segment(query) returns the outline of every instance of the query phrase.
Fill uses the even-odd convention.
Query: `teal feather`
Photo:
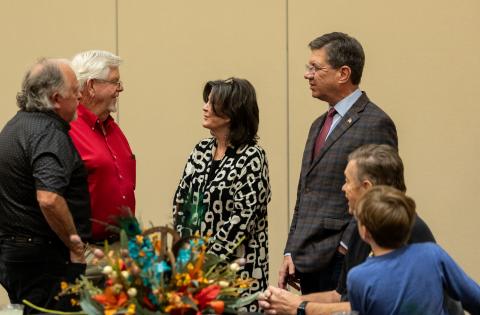
[[[121,231],[125,231],[127,237],[130,238],[134,237],[142,233],[139,222],[138,221],[135,216],[125,216],[123,217],[118,217],[116,220],[117,226]]]

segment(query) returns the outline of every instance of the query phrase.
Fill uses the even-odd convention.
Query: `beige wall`
[[[480,40],[478,36],[480,4],[477,0],[465,0],[454,4],[446,0],[405,1],[394,3],[377,0],[359,1],[238,1],[140,1],[114,0],[73,2],[58,0],[18,1],[0,1],[0,37],[2,41],[0,111],[0,127],[16,112],[15,99],[24,71],[39,56],[71,57],[76,51],[99,48],[118,52],[125,60],[121,70],[125,86],[118,118],[136,154],[138,163],[137,185],[138,215],[145,223],[166,224],[170,222],[170,204],[187,156],[195,143],[208,134],[200,125],[202,87],[205,81],[234,75],[249,79],[257,89],[261,116],[260,141],[268,155],[273,196],[269,209],[271,270],[271,283],[275,283],[294,203],[301,156],[309,126],[315,117],[326,110],[326,105],[311,98],[302,72],[309,53],[306,43],[322,33],[339,30],[357,37],[364,46],[367,58],[362,87],[372,99],[392,116],[398,127],[401,154],[405,162],[409,192],[417,200],[419,212],[431,227],[439,242],[476,281],[480,281],[480,252],[477,233],[480,175],[478,162],[480,129],[476,120],[480,112],[476,102],[480,97],[478,74],[480,70]]]

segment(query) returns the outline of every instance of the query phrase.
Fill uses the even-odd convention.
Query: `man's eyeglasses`
[[[329,68],[326,66],[321,66],[313,64],[306,64],[305,66],[305,70],[308,74],[309,73],[313,74],[321,70],[326,70]]]
[[[114,80],[114,81],[102,79],[93,79],[93,80],[98,82],[110,84],[118,86],[116,87],[118,88],[123,88],[123,82],[119,80]]]

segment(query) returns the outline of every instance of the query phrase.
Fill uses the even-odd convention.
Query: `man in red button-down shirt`
[[[71,123],[70,135],[88,171],[88,182],[91,201],[92,219],[111,224],[118,215],[125,214],[124,208],[129,207],[133,214],[135,210],[135,197],[134,193],[136,172],[135,157],[125,136],[109,113],[116,112],[118,96],[123,90],[123,86],[120,80],[119,66],[122,60],[118,56],[106,51],[93,50],[77,54],[72,61],[72,67],[76,73],[82,93],[82,98],[77,110],[78,119]],[[100,242],[106,239],[110,241],[115,240],[110,231],[104,225],[94,221],[92,225],[92,241]]]

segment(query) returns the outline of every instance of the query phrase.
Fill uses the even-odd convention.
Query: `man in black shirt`
[[[67,60],[42,59],[27,72],[22,84],[22,89],[16,98],[20,111],[8,122],[0,133],[0,283],[7,290],[11,303],[20,303],[25,299],[39,306],[63,310],[72,310],[71,303],[66,299],[53,299],[60,291],[60,281],[74,281],[85,269],[84,245],[82,239],[90,238],[90,207],[85,168],[68,134],[69,122],[74,119],[80,95],[77,79]],[[25,308],[25,314],[35,312],[30,308]]]
[[[295,314],[299,313],[314,314],[329,314],[333,312],[350,310],[350,304],[346,298],[346,276],[350,269],[366,260],[371,251],[370,246],[361,239],[357,230],[353,230],[352,237],[349,244],[336,290],[321,292],[300,296],[278,288],[271,287],[261,295],[259,304],[267,313],[286,314]],[[375,185],[388,185],[405,192],[404,173],[403,163],[395,148],[387,145],[368,144],[358,148],[349,155],[348,162],[345,172],[345,183],[342,188],[348,201],[350,215],[352,214],[357,202],[364,193]],[[436,242],[430,230],[423,220],[417,216],[410,236],[409,243],[428,242]],[[355,223],[349,226],[356,228]]]

